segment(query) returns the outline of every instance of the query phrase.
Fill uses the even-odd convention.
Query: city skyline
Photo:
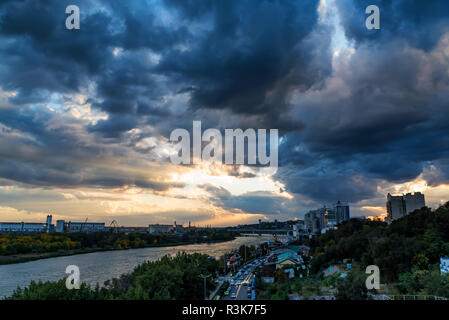
[[[425,193],[427,206],[435,208],[449,200],[449,94],[449,4],[399,1],[322,0],[318,1],[215,1],[193,2],[167,0],[115,2],[97,0],[59,1],[3,1],[0,7],[0,221],[44,221],[49,213],[55,220],[78,221],[119,221],[121,225],[143,226],[154,223],[191,222],[197,225],[227,226],[265,221],[300,219],[309,211],[340,200],[349,203],[352,216],[383,216],[386,211],[386,194]],[[201,162],[190,165],[177,165],[169,161],[174,151],[169,134],[176,129],[192,130],[193,121],[201,121],[203,129],[279,129],[279,163],[276,173],[268,174],[256,166]],[[380,5],[382,14],[380,30],[367,30],[365,26],[365,7],[370,4]],[[81,13],[80,30],[67,30],[65,8],[72,4],[79,6]],[[417,19],[424,6],[427,16]]]

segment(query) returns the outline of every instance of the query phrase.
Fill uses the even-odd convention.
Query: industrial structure
[[[52,223],[52,215],[48,215],[45,223],[20,222],[0,222],[0,232],[7,233],[47,233],[54,232],[54,226]]]
[[[51,233],[56,232],[60,233],[65,232],[100,232],[105,231],[105,223],[99,223],[87,222],[87,218],[84,222],[66,222],[63,220],[56,220],[56,227],[52,222],[52,215],[48,215],[45,223],[17,222],[0,222],[0,233]]]
[[[151,234],[178,234],[176,235],[182,234],[188,231],[196,230],[200,229],[200,228],[193,226],[192,227],[190,220],[188,223],[188,227],[185,227],[181,224],[180,226],[175,220],[173,224],[174,225],[154,224],[150,224],[148,227],[148,233]]]
[[[105,224],[104,222],[87,222],[87,218],[84,222],[74,222],[70,221],[66,222],[63,220],[59,220],[57,221],[57,225],[56,232],[71,232],[69,233],[78,232],[83,232],[87,233],[96,232],[101,232],[106,231]]]
[[[150,234],[166,234],[171,233],[175,230],[174,229],[173,225],[154,224],[150,224],[148,228]]]

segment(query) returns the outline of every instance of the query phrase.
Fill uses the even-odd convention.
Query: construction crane
[[[109,228],[109,229],[116,233],[120,232],[119,231],[119,227],[118,224],[116,220],[114,220],[110,223]]]
[[[81,226],[80,228],[80,232],[82,232],[84,227],[88,220],[88,218],[86,218],[84,222]]]

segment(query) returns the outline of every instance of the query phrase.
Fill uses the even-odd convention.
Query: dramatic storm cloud
[[[391,2],[377,1],[385,19],[378,33],[366,29],[361,15],[357,14],[365,8],[363,1],[338,1],[338,15],[343,24],[350,45],[335,52],[333,59],[334,73],[324,81],[324,86],[295,94],[291,101],[295,106],[294,117],[308,120],[304,134],[298,137],[291,135],[284,147],[286,163],[298,164],[306,169],[295,173],[297,179],[290,182],[293,190],[312,194],[317,199],[325,199],[330,195],[346,196],[351,201],[365,199],[376,193],[376,178],[392,182],[403,182],[415,179],[429,166],[435,166],[441,169],[439,176],[432,179],[433,184],[447,183],[448,136],[449,104],[449,21],[444,13],[449,7],[446,3],[437,1],[427,4],[423,1],[405,1]],[[428,18],[421,17],[423,5]],[[309,179],[313,176],[316,180],[318,187]],[[432,36],[420,36],[421,32]],[[293,175],[287,174],[289,181]]]
[[[272,0],[236,1],[199,0],[111,1],[92,0],[76,1],[29,1],[1,1],[0,8],[0,205],[9,214],[27,212],[53,212],[61,216],[78,216],[82,209],[100,219],[119,217],[124,222],[144,224],[148,221],[188,220],[216,224],[231,224],[271,217],[301,217],[306,210],[340,200],[349,201],[358,215],[366,208],[384,206],[385,192],[406,191],[416,185],[439,191],[430,204],[435,205],[449,196],[441,191],[449,182],[449,6],[447,1]],[[175,166],[168,161],[172,150],[168,138],[172,130],[179,128],[192,129],[192,120],[201,120],[204,128],[277,128],[280,134],[279,168],[275,176],[264,176],[254,168],[243,166]],[[67,30],[65,8],[73,3],[81,9],[81,30]],[[378,5],[381,13],[381,30],[367,30],[365,8],[372,4]]]

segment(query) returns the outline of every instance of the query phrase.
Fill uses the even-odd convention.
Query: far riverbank
[[[134,249],[149,248],[168,247],[172,247],[195,244],[209,244],[226,242],[235,240],[235,236],[232,239],[220,240],[205,242],[188,242],[168,243],[164,244],[141,246],[137,247],[119,248],[84,248],[69,250],[61,250],[54,252],[33,253],[17,254],[4,256],[0,256],[0,265],[16,264],[39,260],[44,259],[67,256],[92,253],[96,252],[111,251],[120,251]]]

